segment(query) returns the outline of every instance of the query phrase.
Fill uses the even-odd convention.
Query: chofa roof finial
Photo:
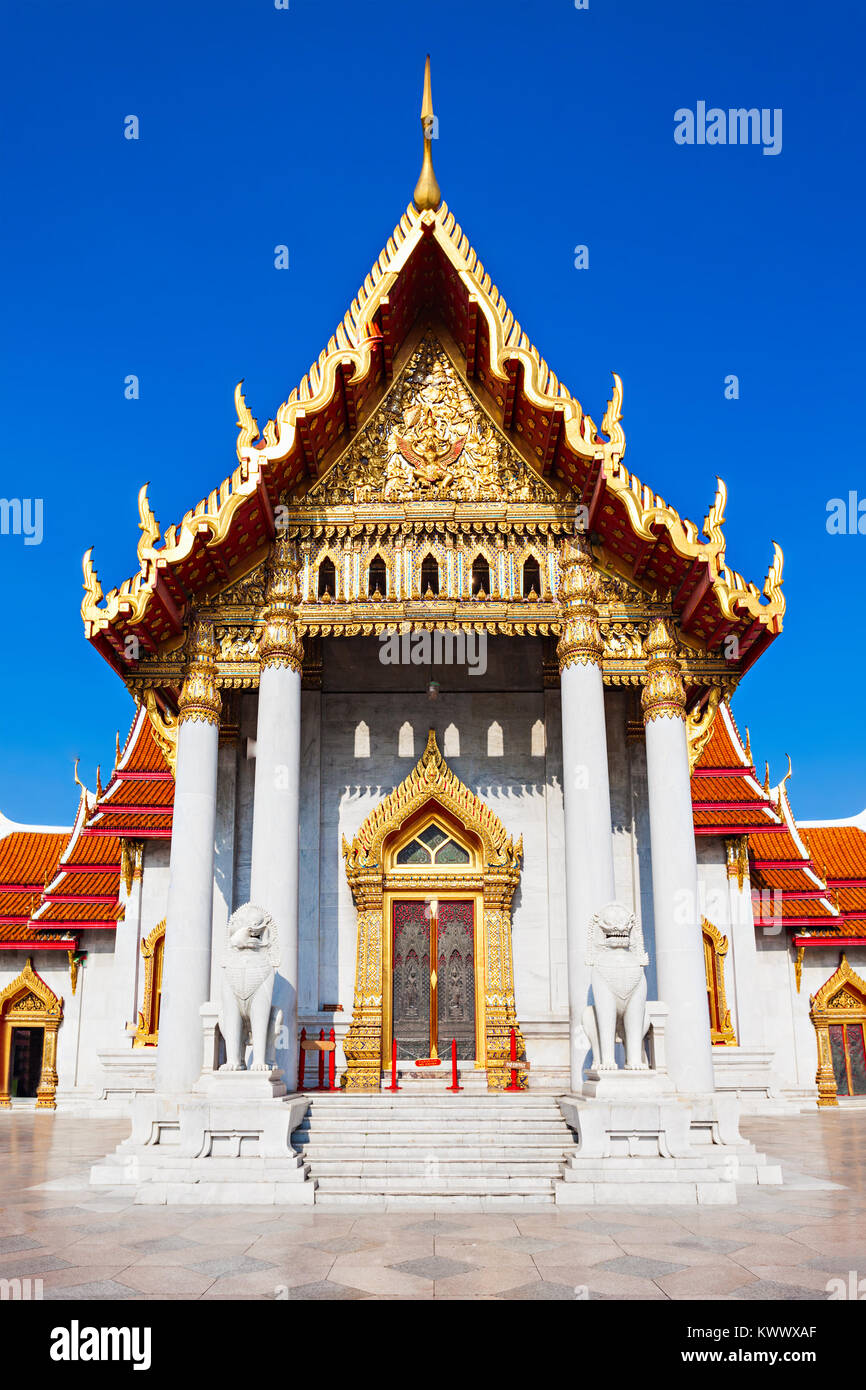
[[[431,87],[430,60],[429,53],[426,57],[421,118],[424,140],[422,169],[414,191],[414,203],[419,212],[427,210],[437,211],[441,201],[441,192],[433,168],[431,143],[434,136],[436,118],[433,112]]]

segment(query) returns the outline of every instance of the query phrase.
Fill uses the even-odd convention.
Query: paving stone
[[[4,1254],[30,1250],[40,1248],[40,1242],[36,1241],[25,1235],[14,1235],[0,1238],[0,1254]]]
[[[48,1301],[87,1300],[91,1301],[102,1300],[123,1300],[136,1299],[140,1297],[137,1291],[115,1280],[98,1280],[82,1284],[51,1288],[44,1291],[44,1299]]]
[[[847,1277],[854,1270],[859,1280],[860,1276],[850,1258],[831,1255],[827,1255],[813,1258],[803,1263],[805,1268],[819,1271],[838,1276]]]
[[[601,1263],[595,1268],[613,1273],[648,1279],[653,1279],[678,1272],[688,1266],[641,1256],[624,1255]]]
[[[320,1241],[309,1241],[304,1244],[308,1248],[337,1255],[354,1253],[378,1247],[376,1242],[372,1242],[350,1236],[345,1235]]]
[[[734,1297],[747,1300],[802,1301],[826,1301],[829,1294],[805,1289],[801,1287],[764,1280],[759,1280],[753,1283],[745,1285],[736,1290]]]
[[[670,1242],[673,1246],[686,1248],[703,1249],[716,1253],[725,1253],[741,1248],[745,1242],[717,1237],[699,1236],[695,1235],[684,1239],[678,1239]]]
[[[187,1267],[218,1278],[228,1275],[262,1272],[276,1268],[272,1262],[268,1262],[242,1255],[237,1255],[190,1263]]]
[[[576,1290],[585,1287],[565,1284],[549,1281],[542,1280],[532,1283],[528,1283],[506,1291],[499,1295],[500,1299],[517,1301],[530,1300],[584,1301]]]
[[[18,1258],[3,1261],[0,1265],[0,1278],[12,1278],[40,1274],[51,1271],[66,1269],[74,1267],[73,1263],[51,1255],[27,1255],[22,1253]]]
[[[432,1280],[443,1279],[456,1274],[464,1274],[479,1268],[469,1263],[434,1255],[392,1264],[388,1267],[425,1279]]]
[[[334,1284],[326,1279],[288,1289],[286,1300],[279,1301],[327,1300],[358,1300],[365,1299],[371,1296],[359,1290],[344,1285]]]
[[[463,1230],[463,1226],[450,1221],[435,1218],[411,1225],[403,1228],[407,1231],[437,1235],[450,1234],[455,1234]]]
[[[562,1241],[548,1240],[531,1236],[520,1235],[495,1242],[497,1245],[516,1252],[526,1254],[530,1256],[562,1248],[566,1242]]]
[[[130,1247],[146,1253],[172,1251],[201,1248],[201,1243],[178,1236],[167,1236],[132,1242]]]

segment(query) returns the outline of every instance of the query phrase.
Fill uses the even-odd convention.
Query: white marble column
[[[192,658],[180,699],[175,788],[156,1084],[158,1093],[187,1092],[200,1075],[202,1050],[201,1005],[209,999],[210,980],[220,695],[216,680],[216,648],[211,624],[196,620],[190,637]]]
[[[615,897],[601,642],[596,604],[598,581],[586,543],[565,542],[560,590],[563,607],[563,632],[557,649],[561,674],[561,698],[564,837],[566,880],[566,922],[570,1032],[570,1082],[573,1093],[581,1092],[587,1045],[582,1040],[582,1017],[588,1001],[589,979],[587,948],[591,917]]]
[[[298,1063],[298,946],[299,804],[302,646],[296,623],[296,567],[293,549],[287,539],[279,538],[275,545],[269,583],[267,618],[259,648],[261,664],[257,729],[250,900],[270,913],[276,922],[281,953],[273,993],[273,1006],[283,1011],[283,1032],[276,1059],[290,1093],[296,1088]]]
[[[714,1088],[706,980],[697,885],[697,869],[685,711],[685,695],[675,640],[660,620],[646,642],[647,674],[642,699],[645,724],[658,997],[669,1007],[666,1044],[669,1073],[678,1090],[689,1093],[711,1092]]]

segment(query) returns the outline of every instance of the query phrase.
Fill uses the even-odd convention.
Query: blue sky
[[[5,14],[0,155],[3,189],[2,497],[43,498],[43,543],[0,535],[5,641],[0,809],[15,820],[67,821],[74,807],[73,758],[91,783],[96,762],[111,769],[115,728],[127,729],[133,705],[118,679],[84,640],[79,615],[82,552],[91,544],[105,590],[135,571],[138,489],[144,480],[163,528],[215,487],[235,464],[233,390],[239,377],[260,422],[274,413],[326,342],[411,196],[420,163],[419,102],[424,52],[431,51],[439,133],[434,159],[443,194],[537,348],[598,421],[614,368],[623,377],[628,466],[699,524],[721,475],[728,483],[728,562],[761,585],[777,539],[785,549],[786,630],[744,680],[733,708],[775,781],[793,756],[792,802],[801,817],[851,815],[866,806],[866,757],[861,722],[864,536],[827,534],[827,501],[866,491],[863,414],[863,6],[848,4],[602,0],[523,3],[447,0],[415,6],[293,0],[281,11],[269,0],[149,0],[148,5],[22,0]],[[782,108],[783,150],[674,143],[674,111],[706,106]],[[140,400],[124,400],[124,377],[140,377]],[[289,246],[290,270],[275,270],[273,247]],[[126,115],[139,116],[140,140],[123,139]],[[589,269],[574,269],[575,245],[589,246]],[[727,375],[739,377],[739,400],[724,399]]]

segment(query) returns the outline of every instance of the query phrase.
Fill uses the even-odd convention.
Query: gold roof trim
[[[508,364],[523,364],[523,393],[537,408],[560,410],[567,444],[576,455],[600,462],[608,492],[622,501],[634,533],[649,543],[657,538],[655,528],[664,528],[673,551],[683,558],[705,560],[709,564],[713,588],[723,617],[735,621],[738,608],[778,633],[786,604],[781,588],[783,555],[777,543],[762,592],[725,564],[724,515],[727,493],[722,481],[704,524],[707,539],[702,541],[697,528],[623,466],[626,439],[621,424],[623,388],[617,373],[602,423],[603,439],[591,418],[551,370],[521,328],[445,202],[435,211],[419,211],[410,203],[328,344],[265,428],[263,448],[254,447],[258,427],[238,386],[234,397],[238,411],[238,468],[180,521],[166,530],[161,547],[150,541],[150,510],[139,545],[140,572],[104,596],[89,549],[83,560],[85,594],[81,610],[87,636],[92,637],[122,615],[133,625],[142,619],[157,583],[158,569],[188,557],[198,535],[209,533],[207,546],[219,545],[230,529],[235,512],[257,488],[270,463],[284,460],[292,450],[299,420],[326,407],[337,388],[339,367],[353,367],[353,381],[364,381],[373,366],[373,348],[380,338],[372,321],[428,227],[487,322],[490,372],[505,385],[509,379]]]

